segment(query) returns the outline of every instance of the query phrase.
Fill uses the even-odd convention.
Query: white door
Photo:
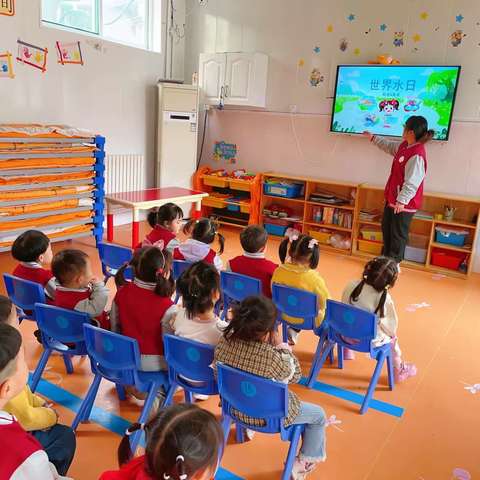
[[[266,102],[267,69],[268,65],[268,57],[263,54],[239,53],[227,53],[225,89],[225,105],[252,106],[264,107]]]
[[[199,85],[202,90],[204,104],[219,104],[223,92],[223,88],[225,80],[226,54],[200,54],[199,77]]]

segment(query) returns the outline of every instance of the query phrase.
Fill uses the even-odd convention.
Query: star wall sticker
[[[388,28],[386,24],[384,23],[382,24],[381,24],[379,28],[381,32],[385,32],[387,29]]]
[[[327,31],[328,33],[332,33],[334,29],[332,24],[329,24],[327,27]]]
[[[313,50],[315,54],[316,52],[317,54],[320,53],[321,50],[319,46],[315,46]]]
[[[418,34],[413,35],[413,37],[412,38],[415,43],[417,43],[421,41],[421,35],[417,33]]]
[[[464,16],[462,14],[458,14],[456,17],[456,22],[458,23],[462,23],[464,19]]]
[[[428,19],[428,14],[427,12],[423,12],[420,14],[420,18],[425,21]]]
[[[359,48],[355,48],[353,53],[355,54],[353,55],[359,56],[361,52],[361,50]]]
[[[356,18],[356,16],[352,13],[349,15],[348,15],[347,19],[349,22],[353,22]]]

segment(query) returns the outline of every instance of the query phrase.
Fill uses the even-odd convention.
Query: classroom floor
[[[480,478],[479,434],[480,430],[480,369],[476,354],[480,340],[479,308],[480,304],[480,276],[474,275],[469,280],[455,279],[404,268],[393,293],[400,319],[399,339],[405,359],[418,365],[418,375],[388,392],[385,370],[374,395],[376,401],[365,415],[360,415],[358,402],[365,393],[375,362],[357,353],[357,360],[346,362],[343,372],[329,365],[321,372],[316,389],[311,390],[299,385],[292,387],[301,399],[322,405],[331,421],[327,431],[328,459],[308,478],[327,480],[464,480]],[[77,480],[95,480],[103,470],[116,468],[116,449],[125,426],[139,416],[140,406],[132,401],[119,402],[112,385],[103,381],[91,422],[80,425],[77,435],[77,453],[69,475]],[[270,480],[280,478],[287,447],[278,437],[257,434],[253,441],[237,445],[230,439],[217,479]],[[38,390],[57,404],[61,422],[70,424],[92,378],[87,360],[74,360],[75,374],[66,375],[61,358],[55,355],[50,361]],[[360,276],[362,263],[349,257],[322,254],[319,269],[336,300],[347,282]],[[303,333],[295,350],[307,375],[316,345],[314,335]],[[29,366],[32,371],[42,350],[32,335],[34,324],[25,321],[21,327],[26,344]],[[225,260],[241,253],[237,229],[224,230],[226,238]],[[97,258],[92,240],[81,240],[67,245],[85,250],[93,258]],[[128,227],[118,227],[115,232],[117,242],[128,245],[130,234]],[[15,264],[8,253],[0,255],[2,271],[10,272]],[[200,405],[218,414],[218,398],[213,398]],[[269,241],[268,257],[277,261],[277,240]],[[101,275],[99,260],[95,262],[95,272]],[[64,248],[66,244],[54,244],[54,251]]]

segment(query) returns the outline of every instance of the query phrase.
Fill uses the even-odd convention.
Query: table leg
[[[139,242],[139,212],[136,208],[133,211],[132,233],[132,249],[136,249],[135,248]]]
[[[114,219],[113,214],[110,208],[108,202],[107,205],[107,241],[109,242],[113,242],[114,234]]]
[[[195,207],[194,218],[197,219],[201,218],[202,214],[202,208],[201,206],[202,202],[203,201],[199,200],[195,202]]]

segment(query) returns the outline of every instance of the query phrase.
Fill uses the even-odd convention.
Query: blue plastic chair
[[[87,351],[92,363],[92,369],[95,375],[91,385],[72,424],[72,428],[76,430],[80,422],[88,420],[102,379],[103,378],[115,383],[118,387],[133,386],[138,390],[147,394],[141,414],[138,420],[139,423],[145,423],[149,417],[150,412],[157,394],[162,387],[167,393],[169,386],[168,373],[163,371],[155,372],[140,371],[140,353],[137,340],[90,325],[84,324],[84,330],[85,342]],[[130,437],[131,449],[135,451],[141,437],[140,430]]]
[[[368,353],[377,362],[365,397],[360,410],[361,415],[367,411],[385,361],[387,360],[389,389],[393,391],[394,383],[394,375],[391,343],[378,347],[372,347],[372,341],[377,335],[377,318],[375,314],[356,307],[331,300],[327,300],[327,306],[326,319],[328,327],[328,335],[324,350],[321,354],[317,354],[308,379],[307,386],[311,388],[315,382],[328,354],[333,350],[335,344],[339,345],[339,351],[345,347],[355,351]],[[342,355],[339,353],[339,367],[342,368]],[[346,342],[344,338],[353,339],[354,343]]]
[[[226,444],[232,422],[237,423],[237,428],[249,429],[264,433],[280,433],[282,441],[289,441],[290,445],[281,480],[289,480],[296,455],[300,438],[305,428],[303,424],[285,427],[284,423],[288,413],[288,385],[267,379],[218,363],[217,364],[218,385],[222,406],[222,426]],[[265,420],[265,426],[253,426],[238,419],[232,410],[239,411],[248,416]]]
[[[173,274],[173,278],[176,282],[184,271],[188,269],[192,264],[194,262],[190,262],[181,260],[174,260],[172,270]],[[180,296],[179,292],[177,291],[175,299],[175,304],[177,304],[179,300]]]
[[[117,271],[125,264],[130,262],[133,254],[130,248],[114,244],[101,242],[98,245],[99,256],[101,261],[104,278],[104,282],[106,283],[110,277],[114,276]]]
[[[67,373],[73,373],[73,368],[70,357],[74,355],[79,356],[85,356],[87,352],[84,340],[83,325],[90,322],[90,317],[87,313],[83,313],[48,305],[38,303],[34,305],[35,317],[40,330],[42,342],[44,349],[36,368],[31,378],[30,387],[33,393],[35,391],[52,351],[56,351],[63,354],[65,363],[67,369]]]
[[[319,338],[315,358],[321,351],[327,336],[326,321],[324,320],[318,328],[315,324],[315,320],[318,315],[318,300],[317,295],[307,291],[278,284],[272,284],[272,299],[279,312],[280,320],[282,324],[283,339],[286,343],[288,339],[287,331],[289,327],[299,330],[312,330]],[[284,314],[302,321],[298,323],[294,323],[285,318]],[[329,358],[331,363],[333,363],[333,349]]]
[[[232,302],[240,302],[247,297],[253,295],[260,295],[262,291],[261,280],[233,272],[222,271],[220,272],[221,284],[221,288],[223,295],[223,305],[222,320],[225,320],[229,307]]]
[[[36,321],[34,308],[36,303],[46,304],[46,298],[43,286],[38,283],[22,279],[9,274],[4,273],[3,277],[8,297],[17,308],[19,318],[19,322],[26,320]]]
[[[214,346],[179,337],[171,335],[164,335],[164,344],[165,358],[168,365],[169,373],[170,388],[164,404],[166,406],[171,404],[177,386],[183,387],[185,394],[185,401],[192,404],[192,394],[213,395],[218,394],[218,389],[213,370],[211,367],[214,357]]]

